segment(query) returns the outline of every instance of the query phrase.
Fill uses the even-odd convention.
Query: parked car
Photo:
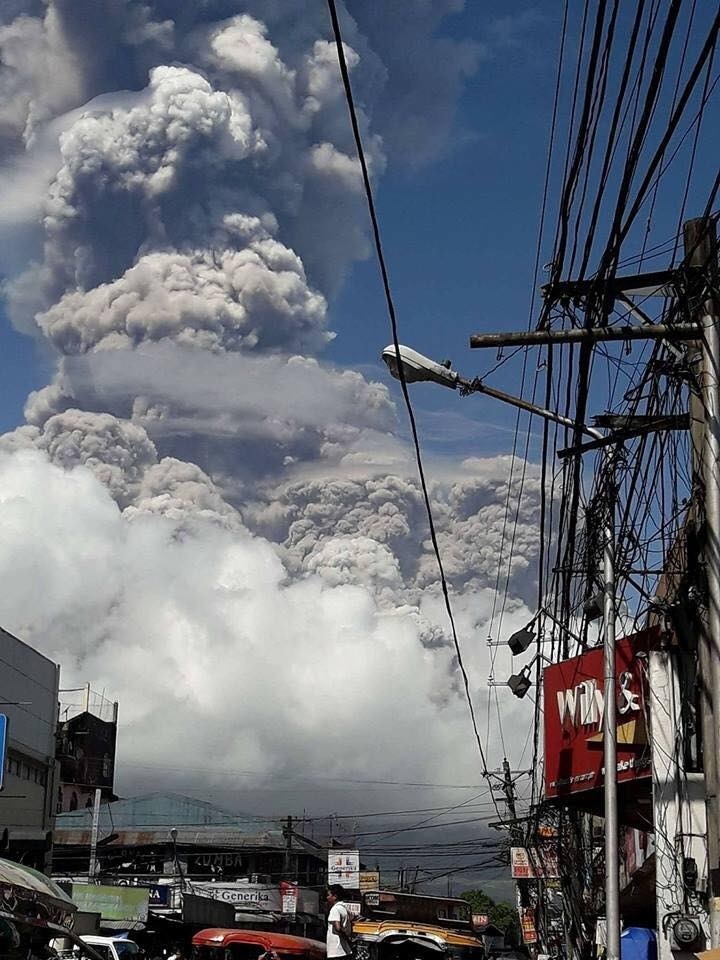
[[[60,960],[78,960],[82,945],[87,945],[103,960],[139,960],[143,955],[139,945],[125,937],[113,936],[89,935],[81,935],[78,939],[80,943],[73,943],[59,938],[51,942],[50,946],[56,951]]]

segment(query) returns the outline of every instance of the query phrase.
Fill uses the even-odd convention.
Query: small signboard
[[[360,882],[359,869],[359,850],[329,850],[328,855],[328,884],[339,884],[348,889],[359,889]]]
[[[513,879],[556,879],[560,877],[557,853],[557,849],[554,845],[552,848],[533,848],[511,847],[511,875]]]
[[[169,883],[163,885],[153,885],[148,888],[149,904],[150,907],[170,907],[172,887]]]
[[[283,904],[284,893],[281,884],[250,884],[243,881],[231,881],[223,883],[215,883],[192,881],[187,881],[186,888],[191,893],[233,904],[238,914],[280,914],[288,904]],[[296,903],[295,912],[318,915],[320,911],[318,893],[303,887],[297,886]]]
[[[537,943],[537,931],[535,923],[535,917],[533,908],[523,908],[521,915],[521,926],[523,942],[526,944],[533,944]]]
[[[380,875],[379,871],[362,871],[359,875],[359,888],[361,893],[365,893],[369,891],[375,891],[380,889]]]
[[[146,922],[148,917],[149,888],[72,883],[72,900],[83,911],[100,913],[103,920]]]
[[[8,719],[7,715],[0,713],[0,790],[4,789],[4,782],[6,763],[8,740]]]
[[[294,916],[297,912],[298,902],[298,884],[290,881],[281,881],[279,885],[281,900],[281,910],[284,915],[290,915]]]
[[[195,894],[233,904],[237,910],[249,910],[259,912],[275,912],[280,913],[282,909],[282,899],[279,885],[268,884],[251,884],[240,881],[230,881],[222,883],[216,883],[189,881],[187,885],[188,890]]]

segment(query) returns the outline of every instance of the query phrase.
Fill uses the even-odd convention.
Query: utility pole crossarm
[[[682,274],[673,270],[663,270],[625,276],[617,276],[606,279],[593,278],[582,280],[566,280],[544,285],[541,289],[544,300],[554,302],[563,298],[581,298],[591,296],[617,296],[621,294],[649,296],[655,295],[664,296],[672,295],[682,283]]]
[[[480,334],[470,335],[470,348],[498,348],[514,346],[546,345],[557,343],[601,342],[612,341],[628,341],[646,339],[686,340],[698,337],[700,328],[698,323],[682,323],[678,324],[665,324],[621,325],[585,328],[581,327],[559,330],[536,330]]]

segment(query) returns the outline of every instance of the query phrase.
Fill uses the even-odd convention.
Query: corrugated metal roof
[[[177,847],[192,846],[234,848],[261,847],[281,850],[285,848],[285,842],[280,831],[249,834],[243,833],[238,829],[216,828],[184,829],[181,827],[177,829]],[[100,839],[113,837],[102,846],[152,846],[170,843],[169,827],[155,830],[136,830],[108,829],[106,833],[101,827]],[[55,830],[55,845],[89,845],[91,840],[91,829],[72,828],[68,829],[62,827]]]
[[[108,846],[155,846],[168,843],[170,830],[177,829],[177,846],[201,846],[205,847],[285,849],[286,843],[281,822],[245,814],[234,814],[209,802],[173,793],[154,793],[145,796],[115,801],[100,806],[99,832],[100,840],[106,839]],[[92,826],[92,810],[88,808],[56,816],[55,844],[89,846]],[[292,849],[320,856],[321,846],[304,838],[293,836]]]
[[[178,794],[158,792],[138,797],[118,800],[108,804],[102,804],[100,810],[100,829],[107,827],[127,829],[158,829],[162,827],[205,826],[231,825],[244,831],[257,832],[258,824],[262,824],[262,819],[245,814],[235,814],[209,802]],[[86,808],[58,815],[56,824],[63,829],[86,829],[92,823],[92,809]]]

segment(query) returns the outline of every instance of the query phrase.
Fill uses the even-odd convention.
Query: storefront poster
[[[148,917],[149,888],[121,886],[110,886],[73,883],[71,897],[81,911],[100,914],[103,920],[135,921],[146,922]]]
[[[359,850],[333,850],[328,852],[328,884],[340,884],[348,889],[358,889],[360,884],[359,871]]]

